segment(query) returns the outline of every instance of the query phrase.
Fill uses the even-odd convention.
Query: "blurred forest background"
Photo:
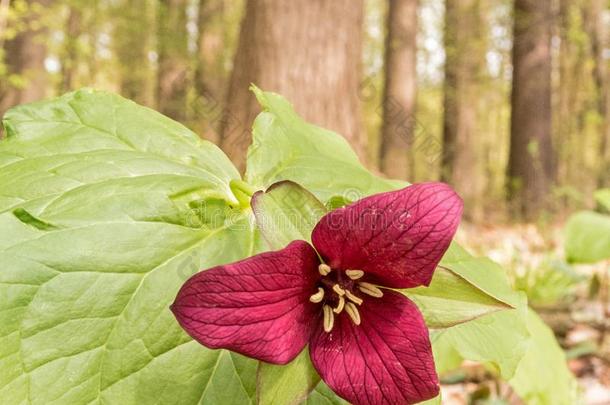
[[[442,180],[452,184],[464,199],[467,217],[456,238],[475,253],[488,256],[504,265],[514,286],[527,294],[530,303],[552,327],[583,390],[586,404],[610,404],[610,323],[608,251],[579,261],[590,265],[567,264],[564,248],[564,218],[580,208],[595,208],[594,190],[605,189],[597,193],[597,213],[583,214],[592,220],[571,228],[591,237],[580,248],[603,247],[610,228],[610,99],[610,0],[28,0],[0,0],[0,116],[10,107],[87,86],[113,91],[164,113],[220,146],[242,170],[253,119],[260,110],[249,88],[250,83],[286,96],[305,119],[341,133],[352,145],[368,167],[390,177],[416,181]],[[452,383],[459,398],[494,398],[508,398],[480,364],[442,378]],[[443,391],[444,398],[452,398],[452,391]]]
[[[236,0],[0,0],[0,115],[11,106],[87,86],[112,90],[180,121],[223,148],[242,169],[251,123],[259,109],[248,89],[250,82],[285,95],[306,119],[339,132],[349,140],[368,166],[393,177],[416,181],[440,179],[453,184],[466,201],[468,219],[478,222],[503,219],[543,219],[569,209],[593,204],[592,191],[608,184],[610,176],[610,14],[608,0],[418,0]]]

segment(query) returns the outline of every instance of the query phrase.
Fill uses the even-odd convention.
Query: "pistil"
[[[353,269],[343,270],[333,269],[328,265],[323,263],[318,266],[318,271],[322,276],[319,281],[317,292],[311,295],[309,299],[312,303],[322,303],[323,315],[323,327],[325,332],[331,332],[334,326],[335,318],[345,311],[355,325],[361,325],[361,319],[358,307],[364,303],[363,294],[378,298],[383,296],[383,291],[375,285],[364,281],[359,281],[364,277],[365,271]]]

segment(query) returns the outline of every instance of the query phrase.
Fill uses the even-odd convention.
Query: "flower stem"
[[[241,207],[244,208],[249,207],[250,203],[250,199],[256,190],[252,186],[245,182],[241,180],[234,179],[230,181],[229,185],[232,192],[238,201]]]

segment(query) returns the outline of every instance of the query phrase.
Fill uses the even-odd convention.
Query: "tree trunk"
[[[239,167],[243,169],[247,147],[250,143],[250,130],[253,120],[260,109],[248,87],[252,82],[265,90],[278,92],[291,101],[297,111],[304,119],[343,134],[362,157],[364,146],[361,124],[361,108],[358,90],[360,81],[363,13],[363,0],[296,0],[288,2],[281,0],[248,0],[244,17],[223,119],[221,124],[222,148]]]
[[[151,2],[147,0],[124,0],[117,3],[114,10],[114,18],[115,22],[113,40],[113,44],[118,64],[118,77],[120,92],[123,96],[142,104],[150,106],[154,105],[153,89],[154,79],[148,54],[151,50],[151,33],[154,33],[154,22],[152,16]]]
[[[187,10],[186,11],[188,0],[160,0],[158,16],[158,46],[159,52],[157,86],[157,99],[159,111],[173,119],[184,122],[186,117],[186,99],[189,65],[188,55]]]
[[[200,115],[199,120],[204,121],[201,129],[205,138],[217,144],[220,144],[219,125],[222,119],[223,105],[226,99],[226,90],[228,86],[228,78],[225,67],[225,53],[228,45],[224,34],[225,0],[199,0],[198,16],[197,21],[198,28],[196,69],[194,81],[197,94],[197,111]]]
[[[601,120],[600,125],[601,138],[600,145],[600,153],[601,165],[599,169],[598,182],[598,187],[610,187],[610,64],[604,57],[604,48],[610,45],[608,42],[608,29],[604,23],[604,8],[605,0],[588,0],[588,4],[590,13],[587,17],[589,32],[594,60],[594,78],[597,90],[597,109]]]
[[[509,198],[516,213],[521,214],[527,219],[533,219],[548,205],[550,188],[554,178],[554,162],[551,138],[551,58],[550,45],[552,21],[550,0],[516,0],[514,14],[513,73],[511,100],[511,129],[508,171],[508,184]]]
[[[417,16],[418,0],[390,0],[387,21],[388,30],[385,47],[385,81],[383,105],[383,118],[380,153],[380,164],[382,172],[392,178],[407,179],[413,172],[411,167],[413,155],[410,150],[414,140],[414,113],[416,98],[416,87],[417,75],[416,71],[417,37]]]
[[[465,202],[466,214],[471,217],[479,217],[481,213],[482,183],[482,155],[477,138],[477,107],[480,96],[480,81],[485,62],[485,33],[480,0],[446,0],[444,42],[446,56],[443,107],[443,149],[441,173],[442,180],[453,185]]]
[[[61,72],[62,80],[60,89],[62,93],[67,92],[73,89],[75,85],[75,80],[78,70],[79,48],[79,39],[82,32],[81,19],[82,21],[82,11],[74,6],[70,6],[68,17],[65,28],[65,34],[64,47],[61,62]]]
[[[44,63],[47,53],[45,37],[47,30],[40,22],[41,16],[38,11],[51,5],[51,0],[30,0],[26,2],[28,7],[23,22],[24,29],[17,33],[15,37],[5,42],[4,47],[5,63],[7,68],[6,77],[18,77],[20,80],[4,80],[0,85],[0,118],[11,107],[19,104],[31,102],[43,98],[46,94],[47,75]]]

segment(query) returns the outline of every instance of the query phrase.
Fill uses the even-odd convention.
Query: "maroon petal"
[[[459,223],[463,207],[462,200],[448,185],[441,183],[421,183],[396,191],[377,194],[331,212],[324,216],[315,227],[312,236],[313,244],[326,262],[333,268],[365,270],[369,281],[393,288],[409,288],[429,284],[436,267],[450,243]]]
[[[319,260],[315,250],[305,241],[294,241],[282,250],[260,254],[241,261],[197,273],[184,284],[171,308],[181,326],[197,341],[210,348],[225,348],[261,360],[277,364],[284,364],[290,361],[303,349],[310,337],[313,324],[317,321],[316,305],[309,302],[310,295],[316,292],[315,284],[318,277],[317,267]]]
[[[359,308],[361,321],[361,325],[355,325],[344,311],[336,317],[333,329],[328,333],[319,325],[310,342],[310,353],[313,364],[322,378],[330,388],[343,398],[354,404],[412,404],[435,397],[439,392],[438,378],[436,374],[428,332],[422,317],[415,304],[401,294],[384,289],[384,296],[380,298],[367,298]]]

